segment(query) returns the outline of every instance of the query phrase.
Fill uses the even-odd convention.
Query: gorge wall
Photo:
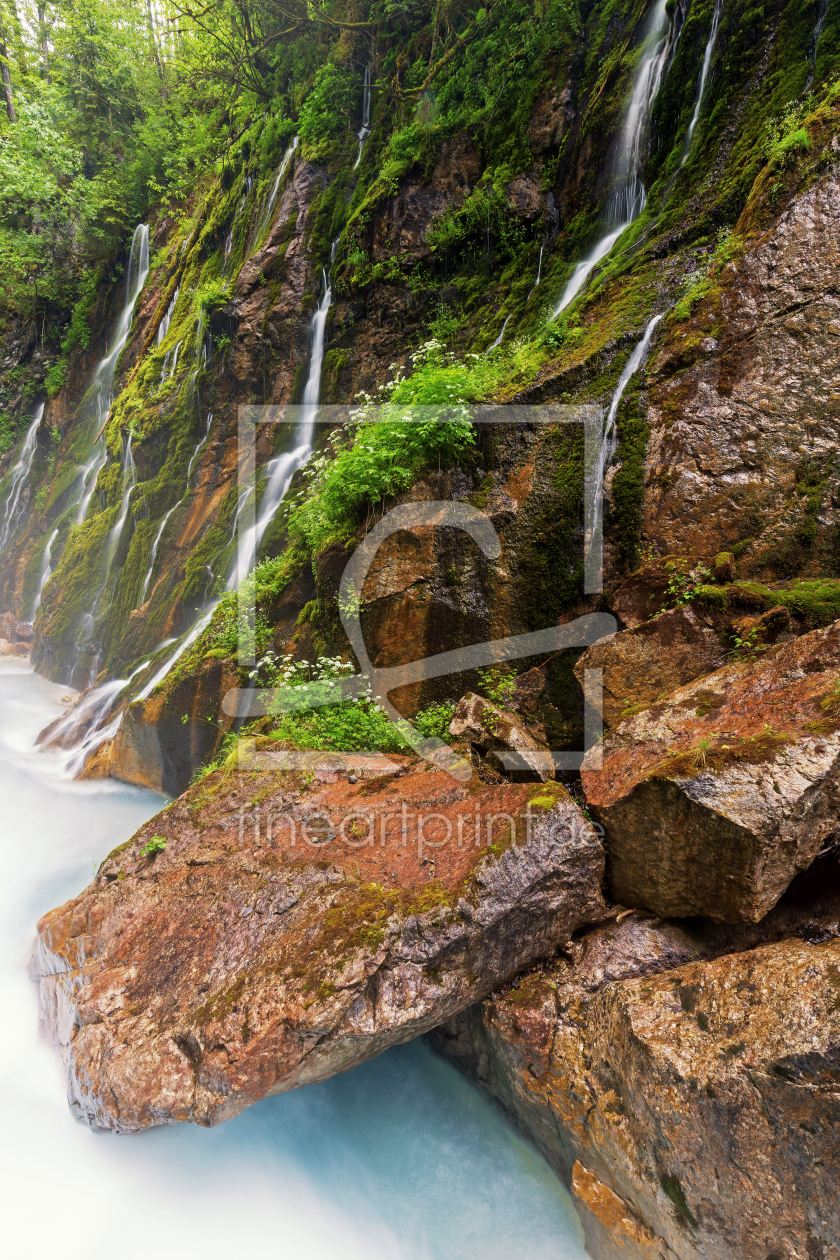
[[[840,616],[840,390],[840,12],[835,4],[717,0],[499,0],[488,8],[422,5],[393,14],[362,4],[303,30],[282,89],[197,179],[186,203],[154,197],[132,239],[71,316],[87,335],[50,339],[8,316],[0,385],[20,443],[4,452],[1,607],[33,623],[35,667],[85,694],[44,738],[66,748],[74,771],[140,783],[182,798],[103,864],[88,891],[42,919],[39,960],[45,1018],[64,1053],[74,1105],[94,1123],[120,1131],[182,1120],[212,1123],[261,1097],[338,1070],[424,1031],[515,1115],[577,1195],[591,1255],[827,1260],[840,1255],[831,1141],[837,1117],[837,623]],[[513,681],[469,670],[405,687],[392,699],[429,734],[454,739],[469,773],[455,788],[385,733],[371,774],[329,761],[332,735],[269,714],[244,724],[222,705],[230,690],[287,681],[308,661],[326,682],[359,667],[342,625],[339,586],[348,558],[388,510],[418,500],[484,512],[500,541],[496,556],[444,520],[404,527],[384,541],[358,595],[370,662],[381,668],[601,613],[619,633],[591,646],[521,658]],[[474,816],[474,840],[433,858],[336,841],[342,811],[362,806],[382,821],[397,798],[436,808],[452,830],[460,801]],[[603,592],[585,583],[584,439],[581,424],[465,423],[499,407],[557,403],[596,409],[603,499]],[[566,786],[511,784],[499,769],[504,719],[537,757],[584,747],[586,668],[603,670],[607,734]],[[261,495],[245,550],[257,620],[246,644],[237,599],[244,575],[236,527],[257,493],[240,476],[253,452]],[[327,816],[317,855],[259,831],[268,805],[288,829]],[[494,842],[492,809],[518,824],[542,810],[537,840]],[[408,428],[399,408],[445,408],[452,425]],[[266,406],[271,420],[240,445],[240,408]],[[242,755],[269,779],[230,778]],[[176,958],[168,925],[178,921],[190,943]],[[123,954],[129,923],[137,968]]]

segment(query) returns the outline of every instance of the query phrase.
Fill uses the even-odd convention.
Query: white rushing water
[[[101,433],[111,407],[113,379],[119,357],[127,342],[133,320],[135,303],[145,283],[149,270],[149,230],[147,224],[138,224],[133,235],[126,281],[126,299],[113,333],[113,344],[111,350],[100,362],[95,372],[92,390],[96,400],[95,415],[97,434],[89,457],[80,477],[78,492],[78,510],[75,524],[81,524],[85,519],[99,473],[107,461],[107,455]]]
[[[70,1116],[57,1055],[38,1036],[36,991],[26,973],[37,917],[83,889],[97,863],[164,804],[150,792],[113,782],[68,782],[53,755],[32,749],[37,731],[61,712],[62,688],[34,675],[25,660],[0,661],[0,790],[4,804],[4,876],[0,890],[0,982],[5,1031],[0,1046],[4,1251],[15,1260],[41,1260],[52,1253],[73,1260],[108,1254],[123,1260],[180,1260],[185,1254],[220,1260],[248,1253],[277,1260],[546,1260],[586,1260],[581,1231],[565,1191],[540,1157],[467,1082],[420,1043],[401,1048],[333,1080],[265,1101],[216,1129],[177,1125],[132,1137],[96,1134]]]
[[[281,161],[260,227],[258,236],[268,224],[280,184],[299,144],[300,136],[296,135],[287,149]]]
[[[260,543],[288,489],[294,474],[307,460],[311,454],[314,427],[319,405],[321,376],[324,356],[327,318],[332,301],[331,279],[327,271],[322,269],[323,293],[312,320],[311,329],[312,343],[309,371],[303,397],[303,406],[295,437],[295,448],[275,457],[267,465],[267,479],[254,523],[244,530],[243,538],[238,539],[236,559],[228,580],[228,589],[235,589],[247,575],[256,559]],[[338,238],[331,249],[331,263],[334,259]],[[237,524],[244,505],[243,500],[237,510]]]
[[[371,83],[370,64],[365,69],[363,89],[363,100],[361,125],[357,137],[359,144],[357,158],[352,169],[356,169],[360,163],[365,142],[371,133],[370,122],[371,100]]]
[[[601,574],[603,559],[603,536],[597,532],[597,527],[602,518],[604,491],[604,478],[617,446],[616,416],[621,400],[630,380],[647,359],[655,330],[663,316],[658,313],[649,322],[642,337],[633,350],[619,377],[605,422],[597,454],[595,469],[587,471],[586,517],[585,528],[587,543],[587,590],[601,589],[600,582],[593,582],[597,574]]]
[[[487,353],[491,350],[501,345],[507,325],[511,317],[510,313],[504,321],[501,331],[497,337],[488,348]]]
[[[607,230],[597,242],[587,257],[577,264],[551,317],[553,319],[573,301],[598,263],[609,254],[618,239],[645,207],[647,194],[642,177],[642,165],[647,144],[650,110],[659,88],[672,48],[673,28],[667,12],[668,0],[657,0],[647,25],[634,86],[621,135],[616,149],[613,189],[608,203],[606,221]]]
[[[694,132],[699,119],[705,93],[711,61],[717,38],[723,0],[715,0],[710,33],[705,48],[694,112],[686,136],[685,149],[681,165],[685,165],[688,158]]]
[[[163,342],[169,330],[174,312],[180,292],[180,286],[177,286],[173,296],[165,314],[158,328],[157,337],[157,344],[160,346]]]
[[[38,584],[28,619],[34,622],[37,611],[41,604],[42,595],[48,581],[52,574],[52,550],[59,530],[57,526],[49,536],[44,550]]]
[[[31,424],[24,439],[19,456],[12,468],[4,508],[2,530],[0,530],[0,553],[6,548],[20,521],[19,511],[21,496],[33,465],[37,447],[37,434],[43,414],[45,404],[41,403],[37,407]]]

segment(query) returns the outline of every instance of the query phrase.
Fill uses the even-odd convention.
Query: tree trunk
[[[13,96],[8,53],[4,31],[0,28],[0,75],[2,79],[6,110],[9,121],[13,123],[17,121],[16,112],[14,106]]]
[[[161,87],[161,95],[164,105],[167,101],[166,80],[163,65],[159,50],[154,24],[151,6],[151,0],[146,0],[147,22],[154,58]]]
[[[50,82],[50,65],[46,23],[45,6],[40,3],[37,7],[40,46],[43,65],[44,75],[47,82]]]

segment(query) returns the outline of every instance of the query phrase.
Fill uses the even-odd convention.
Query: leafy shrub
[[[230,299],[230,291],[228,282],[220,278],[216,278],[207,281],[199,288],[196,294],[196,303],[199,310],[205,318],[209,317],[217,310],[225,306]]]
[[[316,74],[314,85],[300,110],[299,133],[304,140],[315,144],[333,139],[343,134],[356,106],[357,78],[346,69],[329,64],[321,67]]]

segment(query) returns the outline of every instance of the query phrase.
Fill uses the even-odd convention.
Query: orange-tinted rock
[[[215,775],[147,824],[133,841],[110,855],[85,893],[41,919],[38,952],[43,1018],[66,1058],[72,1102],[93,1125],[123,1131],[186,1120],[213,1125],[261,1098],[343,1071],[453,1015],[605,913],[600,890],[604,856],[594,830],[559,785],[533,787],[461,785],[440,770],[400,759],[395,774],[358,783],[333,773],[321,784],[291,773]],[[165,839],[165,850],[145,857],[141,851],[155,835]]]
[[[726,653],[712,627],[701,620],[689,605],[664,613],[588,648],[573,669],[582,685],[584,670],[603,669],[603,718],[608,727],[615,726],[625,711],[641,704],[647,705],[694,679],[718,669],[725,663]]]
[[[758,921],[768,912],[797,873],[808,867],[832,828],[828,803],[834,799],[840,749],[837,692],[840,681],[840,622],[774,648],[755,659],[729,665],[619,724],[588,757],[582,776],[589,807],[606,829],[607,875],[614,896],[625,905],[643,907],[664,915],[705,915],[724,922]]]
[[[824,945],[790,938],[752,950],[663,970],[655,951],[634,967],[627,953],[625,978],[600,981],[563,961],[457,1017],[433,1036],[438,1047],[494,1094],[529,1133],[574,1193],[592,1260],[767,1260],[768,1256],[837,1257],[840,1238],[840,1186],[835,1142],[840,1112],[840,943],[835,933]]]
[[[508,710],[502,710],[488,700],[473,693],[468,693],[459,702],[449,728],[450,734],[457,739],[466,739],[488,756],[491,763],[516,781],[546,781],[554,777],[554,766],[551,754],[528,730],[519,715]]]

